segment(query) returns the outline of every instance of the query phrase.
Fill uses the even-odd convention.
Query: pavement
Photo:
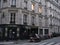
[[[60,37],[54,37],[56,38],[46,39],[48,40],[43,40],[39,42],[30,42],[27,40],[21,40],[15,41],[11,41],[5,42],[7,41],[1,42],[0,41],[0,45],[60,45]]]

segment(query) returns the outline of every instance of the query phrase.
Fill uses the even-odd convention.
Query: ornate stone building
[[[32,32],[37,33],[40,35],[45,35],[53,33],[51,32],[56,32],[56,33],[60,32],[60,7],[59,9],[60,5],[59,6],[60,2],[59,0],[37,0],[39,1],[35,0],[0,0],[0,35],[1,39],[5,40],[6,38],[6,40],[9,39],[7,40],[11,39],[9,40],[15,39],[13,40],[18,39],[22,39],[22,38],[24,31],[26,31],[28,35],[27,36],[29,39],[29,36]]]

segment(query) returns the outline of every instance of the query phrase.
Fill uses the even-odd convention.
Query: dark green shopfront
[[[0,40],[3,40],[1,41],[6,40],[15,40],[24,39],[29,39],[29,35],[34,31],[34,33],[38,33],[38,27],[34,26],[21,25],[15,24],[1,24],[0,27]],[[26,38],[25,38],[23,34],[25,30],[26,32]]]

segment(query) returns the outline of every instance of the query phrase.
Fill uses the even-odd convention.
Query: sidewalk
[[[2,44],[6,45],[5,44],[7,45],[8,44],[20,44],[27,43],[31,43],[27,40],[18,40],[16,41],[6,41],[0,42],[0,45]],[[47,42],[46,41],[54,39],[55,41],[56,38],[60,38],[60,37],[56,37],[49,39],[45,40],[41,40],[40,42],[37,43]],[[34,43],[33,41],[32,43]]]
[[[20,40],[13,42],[16,44],[20,43],[20,44],[24,43],[28,43],[28,40]]]
[[[10,41],[8,42],[0,42],[0,45],[5,44],[11,44],[15,43]]]
[[[16,44],[20,43],[18,44],[28,43],[28,40],[18,40],[16,41],[4,41],[0,42],[0,45],[1,45],[4,44],[2,45],[12,44]]]

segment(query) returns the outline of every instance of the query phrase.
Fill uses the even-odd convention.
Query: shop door
[[[9,28],[8,33],[8,39],[11,40],[15,40],[17,36],[17,28],[12,27],[14,28]]]
[[[29,39],[29,33],[28,29],[24,28],[26,27],[21,27],[20,30],[20,39],[24,39],[22,40],[26,39]]]

